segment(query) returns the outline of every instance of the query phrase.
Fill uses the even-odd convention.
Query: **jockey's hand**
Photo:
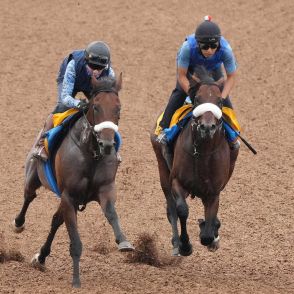
[[[87,101],[82,99],[82,101],[81,99],[78,105],[77,104],[77,109],[84,111],[88,108],[88,104]]]

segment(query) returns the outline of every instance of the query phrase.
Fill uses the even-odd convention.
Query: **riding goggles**
[[[208,50],[209,48],[214,49],[216,49],[218,47],[219,43],[217,42],[213,43],[199,43],[199,48],[202,50]]]
[[[87,65],[93,70],[101,70],[105,69],[107,65],[101,65],[93,64],[89,62],[87,62]]]

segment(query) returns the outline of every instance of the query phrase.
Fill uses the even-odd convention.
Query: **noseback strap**
[[[96,132],[100,132],[102,130],[106,128],[111,129],[115,132],[119,131],[118,130],[118,126],[112,122],[110,121],[105,121],[99,124],[96,124],[94,127],[94,131]]]
[[[193,116],[196,118],[202,115],[206,112],[212,112],[214,116],[218,119],[220,119],[222,116],[222,112],[220,108],[216,105],[211,103],[203,103],[196,107],[193,111]]]

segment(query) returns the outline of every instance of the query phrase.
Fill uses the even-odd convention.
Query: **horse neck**
[[[86,117],[82,116],[76,123],[71,130],[71,138],[78,146],[81,150],[93,150],[90,148],[92,148],[94,141],[94,137],[93,137],[91,129]]]

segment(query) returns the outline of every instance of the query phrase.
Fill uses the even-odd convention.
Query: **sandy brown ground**
[[[294,167],[293,158],[293,96],[294,2],[290,0],[271,1],[241,0],[215,1],[211,0],[189,1],[164,0],[138,1],[78,1],[62,0],[40,1],[0,0],[0,57],[1,160],[0,171],[0,220],[1,246],[20,251],[25,258],[24,262],[12,261],[0,264],[0,293],[68,293],[72,292],[91,293],[294,293],[293,226],[294,205],[293,186]],[[179,265],[160,268],[139,264],[127,264],[124,254],[117,252],[112,231],[97,205],[91,203],[84,212],[79,214],[79,228],[84,248],[81,260],[81,290],[71,290],[71,260],[68,249],[69,245],[67,233],[64,226],[58,232],[44,273],[34,269],[28,263],[45,241],[53,214],[60,202],[51,192],[40,189],[39,196],[32,204],[27,214],[26,229],[22,234],[13,234],[10,225],[22,204],[25,158],[46,116],[54,107],[56,100],[55,79],[61,59],[73,49],[82,48],[92,40],[103,39],[111,45],[114,69],[124,73],[124,88],[120,96],[123,107],[120,128],[123,139],[122,154],[123,160],[117,176],[118,195],[117,208],[124,229],[130,241],[135,242],[143,231],[154,235],[160,255],[164,257],[171,254],[171,230],[166,218],[164,197],[160,188],[156,162],[149,140],[149,131],[159,110],[164,107],[175,82],[175,59],[176,51],[187,34],[194,32],[195,26],[205,14],[211,14],[221,26],[224,35],[232,44],[239,63],[239,80],[233,94],[233,101],[245,136],[259,152],[255,157],[243,144],[234,174],[221,197],[219,216],[222,222],[220,250],[215,253],[209,252],[199,244],[197,219],[204,214],[199,200],[189,200],[190,212],[188,227],[194,251],[190,257],[183,258]],[[103,244],[110,252],[102,255],[94,249]]]

